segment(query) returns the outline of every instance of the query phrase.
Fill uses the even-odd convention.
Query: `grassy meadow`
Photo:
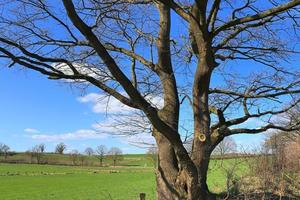
[[[46,200],[50,199],[65,200],[133,200],[138,199],[139,193],[146,193],[147,200],[155,200],[155,172],[152,161],[144,155],[125,155],[123,160],[119,162],[117,167],[108,166],[110,161],[106,160],[106,167],[92,166],[49,165],[25,164],[20,164],[0,163],[0,200]],[[212,160],[208,180],[209,185],[212,191],[217,192],[224,192],[226,181],[225,169],[232,164],[233,160],[228,159],[223,161],[217,160]],[[237,166],[237,174],[241,175],[247,171],[246,165],[240,162]],[[67,156],[57,155],[52,155],[60,158],[67,160]],[[22,155],[16,155],[18,160]]]

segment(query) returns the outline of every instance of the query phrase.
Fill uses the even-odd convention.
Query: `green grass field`
[[[65,166],[47,165],[25,164],[0,164],[0,200],[46,200],[50,199],[65,200],[107,200],[111,199],[116,200],[133,200],[138,199],[139,193],[144,192],[147,196],[147,200],[155,200],[155,176],[151,161],[145,158],[145,155],[126,155],[123,161],[116,167],[95,167]],[[226,178],[224,170],[220,165],[220,161],[212,160],[210,168],[211,168],[208,179],[209,186],[213,192],[222,192],[225,188]],[[248,169],[242,163],[237,168],[238,174],[241,174]],[[232,160],[224,160],[222,164],[225,167],[231,164]]]

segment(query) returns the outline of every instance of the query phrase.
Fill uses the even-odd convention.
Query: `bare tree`
[[[99,160],[100,166],[103,166],[103,161],[107,153],[107,149],[105,145],[101,145],[97,147],[95,151],[95,157]]]
[[[94,154],[94,150],[90,147],[87,147],[84,152],[86,155],[91,156]]]
[[[28,149],[25,153],[27,157],[28,155],[29,159],[29,163],[31,163],[31,165],[34,161],[34,153],[31,148],[29,151]]]
[[[152,147],[148,148],[148,150],[146,154],[147,154],[147,158],[153,163],[153,167],[156,169],[158,166],[158,152],[157,147]]]
[[[32,155],[30,156],[32,156],[31,161],[35,156],[37,164],[40,164],[41,163],[42,155],[44,148],[44,146],[40,144],[41,145],[36,145],[32,148],[30,152],[31,152]]]
[[[288,123],[287,125],[291,124],[295,124],[300,123],[300,105],[297,105],[295,108],[287,112],[287,117]],[[294,130],[292,135],[290,134],[286,133],[287,136],[288,134],[288,137],[292,138],[296,140],[299,139],[300,133],[300,129],[295,129],[297,130]],[[290,135],[293,136],[291,137],[290,136]]]
[[[5,144],[1,144],[0,142],[0,155],[3,155],[5,160],[6,160],[9,154],[10,147],[7,145]]]
[[[292,169],[297,172],[300,168],[300,136],[299,134],[296,138],[297,133],[292,134],[292,138],[290,134],[285,133],[287,132],[277,131],[279,132],[274,132],[272,133],[265,139],[264,144],[264,150],[266,154],[268,154],[273,163],[273,168],[279,172],[283,170],[283,169],[287,170],[292,171]]]
[[[46,148],[45,144],[41,143],[40,145],[39,143],[39,148],[41,153],[44,153]]]
[[[72,165],[76,165],[79,157],[80,155],[78,151],[77,150],[73,150],[69,153],[69,157],[72,163]]]
[[[66,145],[64,143],[60,143],[56,145],[55,149],[55,153],[62,154],[63,154],[66,148]]]
[[[262,1],[248,0],[235,1],[221,0],[210,1],[206,0],[138,0],[134,1],[122,0],[113,1],[95,0],[67,0],[54,4],[49,1],[34,0],[26,1],[10,1],[2,0],[3,9],[0,20],[0,47],[1,57],[8,67],[16,65],[39,72],[52,80],[65,80],[76,85],[89,84],[101,89],[104,93],[140,113],[149,121],[158,147],[159,165],[157,173],[158,200],[171,199],[203,200],[213,197],[206,183],[209,159],[214,148],[227,136],[243,133],[254,134],[273,129],[289,131],[298,129],[299,122],[283,126],[272,121],[272,117],[290,110],[299,103],[300,82],[297,67],[289,67],[286,61],[291,61],[291,55],[297,52],[299,8],[300,0],[266,0]],[[180,105],[189,102],[191,106],[190,118],[194,124],[192,132],[192,150],[190,155],[184,148],[179,119]],[[256,119],[265,122],[253,127],[247,126],[247,121]],[[150,96],[164,99],[161,106],[156,105]],[[171,19],[171,11],[176,13]],[[179,32],[172,31],[180,28]]]
[[[108,152],[108,156],[113,162],[113,166],[115,167],[118,161],[124,160],[123,159],[123,155],[122,150],[117,147],[112,147]]]
[[[78,155],[79,159],[79,160],[81,164],[81,166],[83,166],[88,163],[85,163],[86,160],[86,156],[84,154],[80,154]]]
[[[277,121],[284,126],[290,126],[291,124],[295,124],[300,123],[300,105],[296,105],[296,106],[288,111],[289,112],[284,113],[278,117]],[[284,141],[284,142],[291,141],[295,141],[299,138],[300,134],[300,129],[295,129],[295,130],[290,132],[278,131],[274,134],[270,136],[270,140],[273,136],[273,139],[276,135],[280,135]]]
[[[237,152],[237,145],[233,138],[231,137],[227,137],[223,139],[224,140],[220,142],[217,146],[212,153],[216,155],[218,155],[222,157],[224,157],[226,154],[235,153]]]

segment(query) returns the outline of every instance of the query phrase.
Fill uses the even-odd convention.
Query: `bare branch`
[[[213,4],[207,20],[207,23],[210,28],[212,32],[214,31],[216,19],[218,14],[218,12],[220,8],[221,0],[214,0],[214,3]]]
[[[299,129],[299,125],[300,123],[294,125],[290,127],[288,127],[278,126],[273,124],[269,124],[260,128],[254,129],[241,128],[231,129],[228,135],[232,135],[242,133],[251,134],[255,134],[264,132],[270,129],[274,129],[289,132],[294,131]]]
[[[175,12],[185,20],[188,21],[190,21],[191,15],[189,12],[185,11],[183,7],[182,7],[172,0],[168,1],[170,0],[155,0],[155,1],[165,4],[166,6],[170,6]]]
[[[298,89],[292,90],[281,88],[276,88],[275,90],[279,91],[277,92],[270,93],[264,94],[245,94],[232,91],[220,89],[215,88],[210,90],[210,94],[216,93],[217,94],[223,94],[235,96],[245,98],[251,99],[262,98],[275,98],[282,95],[295,94],[299,94],[300,92],[300,90]]]
[[[260,13],[242,18],[235,19],[229,22],[228,22],[221,26],[216,29],[213,34],[216,35],[217,35],[222,31],[226,30],[234,26],[241,25],[239,24],[244,24],[249,22],[256,21],[262,19],[281,13],[285,11],[293,8],[299,5],[300,5],[300,0],[294,0],[287,3],[270,9]]]

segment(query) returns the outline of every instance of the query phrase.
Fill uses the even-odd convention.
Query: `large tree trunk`
[[[156,140],[158,145],[159,151],[158,155],[159,159],[158,164],[158,168],[156,172],[157,190],[157,200],[200,200],[198,193],[200,191],[196,179],[196,183],[189,180],[189,179],[185,172],[185,169],[179,169],[180,164],[179,164],[175,153],[173,148],[170,144],[169,141],[160,134],[158,132],[154,131],[156,135]]]
[[[153,136],[155,137],[158,148],[159,160],[157,175],[157,200],[207,200],[208,189],[206,185],[206,177],[208,166],[208,159],[205,155],[209,156],[200,149],[195,149],[201,157],[202,155],[201,162],[196,162],[189,157],[188,153],[184,148],[179,135],[174,134],[171,146],[170,139],[163,136],[166,135],[170,135],[161,133],[154,129]],[[179,111],[179,101],[177,88],[171,60],[170,35],[170,24],[171,26],[170,8],[165,4],[159,3],[157,4],[160,15],[160,28],[157,41],[158,53],[158,66],[157,64],[158,74],[162,83],[164,98],[164,108],[159,111],[160,118],[174,130],[178,131]],[[201,120],[209,126],[209,114],[207,109],[206,115],[194,120]],[[196,106],[202,106],[199,109],[209,108],[205,105],[200,103]],[[207,97],[207,93],[202,92],[202,96]],[[209,80],[210,78],[208,73],[206,78]],[[205,89],[207,89],[208,85],[204,85]],[[204,113],[198,112],[199,115]],[[171,3],[170,0],[165,1]],[[202,101],[206,101],[206,99],[202,99]],[[203,79],[199,80],[201,83]],[[199,96],[199,90],[197,90]]]
[[[158,151],[158,167],[156,172],[157,190],[157,199],[159,200],[176,199],[180,199],[180,194],[176,191],[175,186],[176,182],[176,178],[178,174],[177,160],[174,151],[172,147],[166,138],[165,138],[155,130],[154,129],[154,133],[159,150]]]
[[[200,194],[201,195],[200,199],[211,200],[216,198],[215,195],[210,192],[207,183],[207,175],[209,167],[210,156],[210,152],[209,147],[205,144],[198,144],[197,149],[196,147],[194,151],[196,151],[198,149],[197,153],[195,153],[193,157],[192,158],[197,168],[198,174],[198,179],[200,186],[201,191]],[[197,154],[198,155],[196,157],[195,154]]]
[[[206,182],[207,173],[208,169],[209,159],[203,160],[200,166],[197,166],[197,170],[194,177],[196,179],[192,180],[186,175],[185,169],[179,169],[180,164],[177,159],[174,150],[166,138],[156,131],[154,131],[155,136],[158,146],[159,150],[158,155],[159,159],[158,164],[158,168],[156,172],[157,190],[157,200],[208,200],[215,199],[213,195],[209,193],[209,191]],[[197,173],[202,175],[201,177],[197,178]],[[199,168],[200,172],[197,172]]]
[[[198,177],[197,170],[192,162],[189,162],[190,159],[188,153],[183,149],[179,149],[171,144],[169,140],[154,128],[153,135],[155,137],[158,148],[158,168],[156,173],[157,187],[157,200],[204,200],[206,199],[201,199],[199,194],[200,190],[198,182]],[[176,100],[171,101],[170,95],[173,93],[169,93],[169,95],[165,96],[165,102],[168,102],[164,108],[160,112],[160,117],[168,124],[172,127],[177,130],[178,128],[178,120],[179,116],[178,107],[178,101]]]
[[[165,145],[165,149],[159,152],[159,163],[156,175],[157,185],[157,199],[160,200],[215,200],[216,196],[210,192],[207,183],[207,177],[209,161],[209,157],[203,158],[200,165],[196,166],[197,170],[193,180],[190,180],[189,176],[186,175],[186,171],[178,169],[176,165],[176,160],[169,159],[174,156],[174,154],[170,155],[168,152],[168,147]]]

